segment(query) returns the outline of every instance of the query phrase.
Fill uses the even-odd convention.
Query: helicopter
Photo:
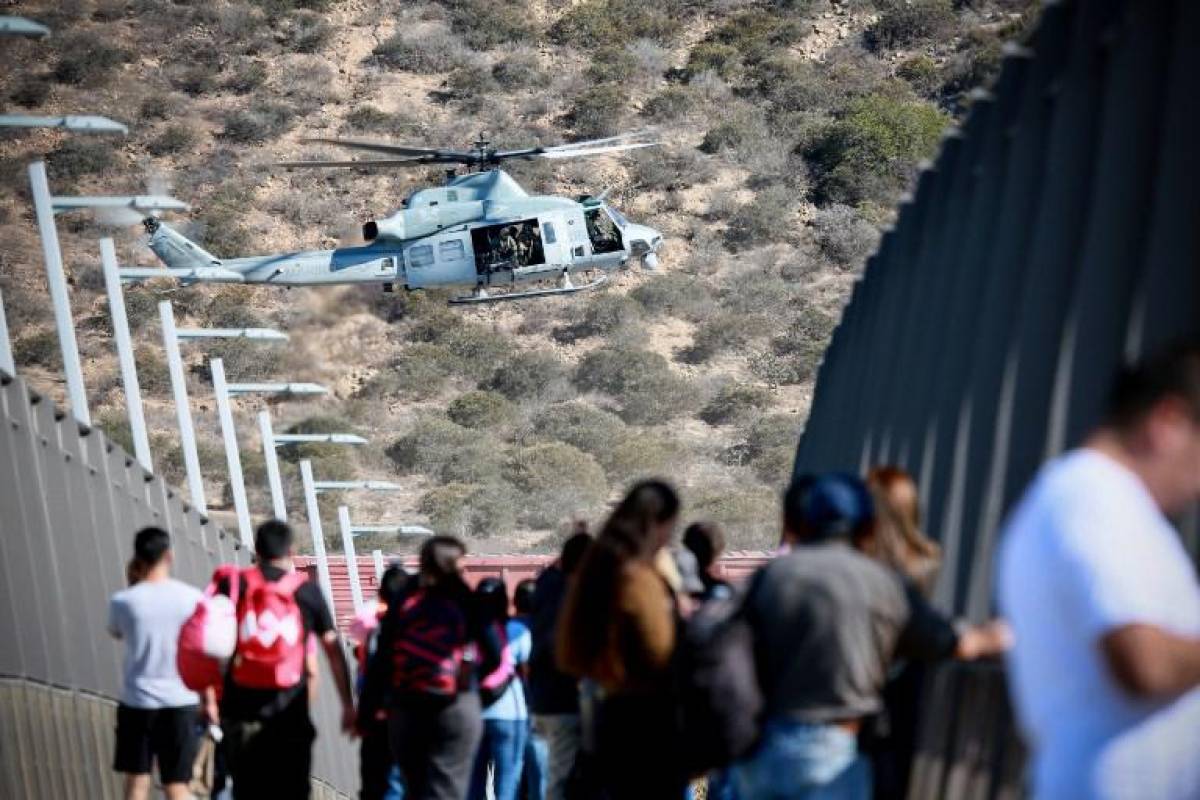
[[[366,245],[248,257],[219,258],[152,215],[142,220],[150,248],[167,268],[123,268],[120,275],[126,282],[171,277],[186,285],[205,282],[306,286],[379,283],[387,291],[443,287],[466,288],[470,292],[451,298],[453,304],[487,303],[576,293],[603,285],[609,272],[637,260],[648,270],[656,269],[663,236],[655,229],[629,221],[607,201],[607,192],[573,198],[529,195],[500,165],[507,160],[567,159],[628,151],[657,145],[644,131],[562,145],[496,150],[483,134],[469,150],[435,149],[352,139],[315,138],[304,141],[381,154],[391,157],[340,161],[284,161],[273,166],[289,168],[395,168],[450,164],[443,186],[420,189],[409,196],[395,214],[366,222],[361,229]],[[571,275],[588,275],[587,283],[575,284]],[[539,288],[537,282],[554,281]]]

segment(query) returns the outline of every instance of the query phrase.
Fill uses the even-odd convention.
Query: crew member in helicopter
[[[518,264],[521,266],[527,266],[533,261],[534,253],[534,249],[536,238],[533,229],[533,224],[527,222],[522,225],[517,237],[518,255]]]
[[[518,256],[518,246],[514,226],[508,226],[502,232],[499,241],[498,253],[500,260],[505,261],[510,260],[515,261]]]

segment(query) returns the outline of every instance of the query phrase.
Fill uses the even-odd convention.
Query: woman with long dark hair
[[[597,777],[613,798],[682,798],[686,782],[672,749],[676,738],[669,669],[676,642],[677,608],[671,589],[655,567],[656,554],[669,544],[681,507],[675,491],[665,482],[653,480],[637,483],[610,516],[571,581],[559,625],[558,658],[563,670],[598,686],[601,700],[591,732]]]

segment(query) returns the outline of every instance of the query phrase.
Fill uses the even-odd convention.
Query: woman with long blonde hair
[[[863,548],[866,553],[898,571],[918,587],[927,597],[931,592],[941,566],[942,554],[940,546],[922,532],[918,486],[910,474],[892,465],[871,468],[867,475],[867,484],[872,494],[876,509],[876,525],[872,536]]]

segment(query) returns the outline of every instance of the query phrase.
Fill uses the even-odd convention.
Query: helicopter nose
[[[628,234],[630,245],[631,254],[635,256],[642,256],[656,252],[662,244],[663,238],[659,231],[644,225],[630,225],[631,229]]]

